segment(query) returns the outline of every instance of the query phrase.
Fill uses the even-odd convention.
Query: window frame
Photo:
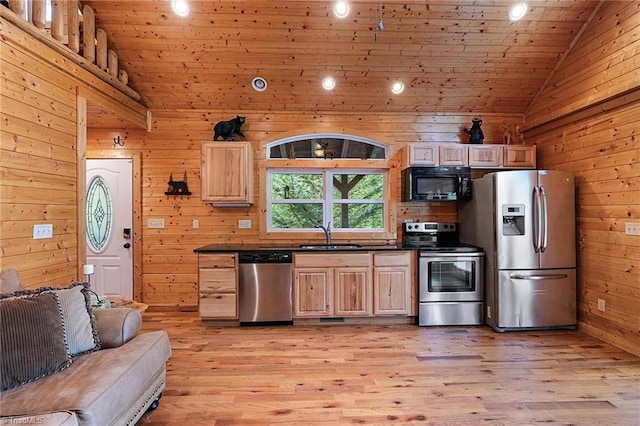
[[[355,233],[353,234],[387,232],[389,228],[389,171],[385,169],[358,168],[266,168],[266,226],[267,232],[274,233],[310,232],[314,228],[303,228],[281,229],[272,227],[272,205],[277,204],[300,204],[305,201],[311,204],[322,204],[322,226],[332,221],[332,232],[339,233]],[[293,201],[273,198],[271,180],[272,174],[316,174],[322,176],[323,184],[323,197],[319,199],[299,200]],[[338,175],[346,175],[352,175],[364,174],[371,175],[381,175],[383,180],[382,185],[382,199],[345,199],[333,197],[333,176]],[[344,204],[381,204],[383,209],[383,226],[379,228],[336,228],[333,219],[333,210],[336,205]]]

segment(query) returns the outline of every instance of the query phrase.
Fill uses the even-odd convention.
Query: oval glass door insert
[[[102,176],[98,175],[92,178],[87,188],[86,215],[87,241],[90,248],[93,252],[98,253],[102,252],[106,247],[112,231],[113,221],[113,210],[112,199],[109,188],[105,180]]]

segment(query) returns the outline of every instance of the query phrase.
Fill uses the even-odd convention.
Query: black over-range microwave
[[[439,167],[410,167],[402,170],[402,201],[447,201],[470,200],[472,196],[472,189],[471,170],[469,167],[453,166],[441,166]]]

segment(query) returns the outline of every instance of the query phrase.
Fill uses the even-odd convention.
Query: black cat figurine
[[[241,131],[241,127],[245,121],[245,117],[239,116],[239,114],[236,118],[226,121],[221,121],[215,124],[214,129],[214,135],[213,140],[216,141],[220,136],[225,140],[234,140],[233,137],[234,134],[244,137],[244,135]]]
[[[470,129],[465,128],[464,131],[466,134],[470,135],[469,144],[483,144],[484,136],[483,132],[480,126],[482,125],[482,118],[472,118],[472,125]]]

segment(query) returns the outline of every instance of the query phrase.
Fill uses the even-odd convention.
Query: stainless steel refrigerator
[[[461,242],[481,246],[486,252],[485,279],[485,322],[497,331],[556,328],[575,328],[577,322],[576,302],[575,184],[573,175],[567,172],[546,170],[496,171],[473,181],[473,200],[458,203],[458,217]]]

